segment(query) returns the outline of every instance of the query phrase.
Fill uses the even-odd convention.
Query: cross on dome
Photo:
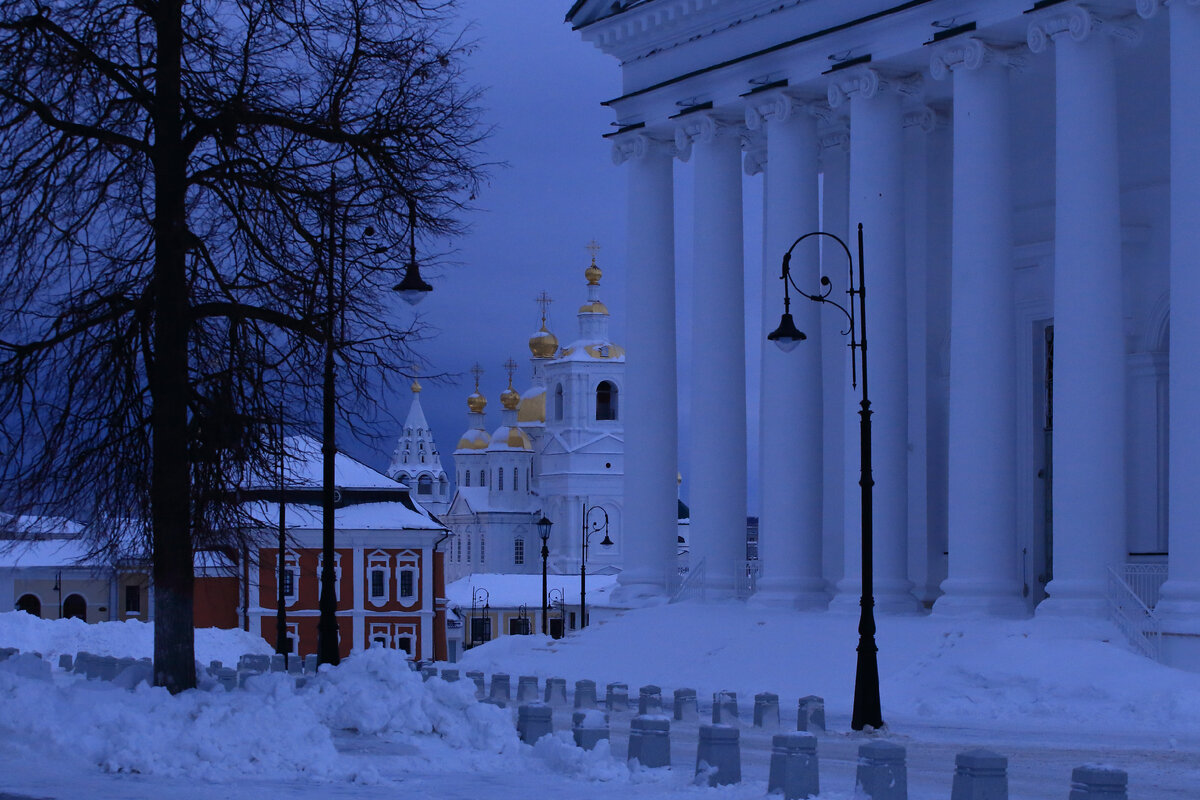
[[[544,289],[535,297],[535,301],[539,306],[541,314],[541,324],[544,329],[547,320],[548,310],[553,301],[550,295]]]
[[[595,262],[598,253],[601,249],[601,246],[594,238],[584,247],[590,251],[593,264]]]

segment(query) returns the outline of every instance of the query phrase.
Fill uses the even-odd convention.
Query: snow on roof
[[[444,531],[445,527],[430,515],[409,509],[401,502],[376,502],[350,505],[335,510],[335,530],[417,530]],[[323,524],[322,510],[320,506],[290,503],[285,507],[285,523],[289,529],[321,529]],[[272,502],[259,502],[252,511],[254,516],[268,526],[278,526],[279,505]]]
[[[83,532],[84,528],[82,524],[64,517],[54,516],[41,516],[25,515],[17,516],[6,513],[0,511],[0,530],[7,534],[22,538],[31,537],[43,538],[48,537],[72,537],[77,536]]]
[[[90,548],[81,538],[56,538],[50,539],[19,541],[5,542],[0,543],[0,563],[0,568],[60,567],[86,565],[97,565],[97,559],[87,559]]]
[[[285,484],[291,488],[319,487],[323,485],[323,462],[322,445],[320,441],[307,435],[285,437]],[[399,485],[390,478],[340,451],[335,454],[335,484],[342,488],[395,488]],[[257,487],[275,488],[278,484],[278,474],[254,476],[251,480]]]
[[[481,588],[487,591],[488,604],[492,607],[517,607],[525,603],[531,608],[541,606],[542,589],[541,574],[514,574],[480,573],[467,576],[447,585],[446,594],[449,606],[470,609],[473,590]],[[615,587],[617,579],[615,575],[589,574],[587,580],[587,596],[589,605],[607,605],[610,592]],[[566,606],[579,605],[579,575],[549,575],[548,586],[550,591],[562,589]]]
[[[524,496],[525,502],[523,508],[518,502],[518,498],[506,497],[504,506],[494,507],[490,500],[490,491],[488,487],[469,487],[459,486],[456,490],[457,498],[465,503],[469,513],[490,513],[495,512],[506,513],[531,514],[541,508],[541,501],[535,496],[530,495]],[[451,508],[454,509],[456,502],[452,501]]]

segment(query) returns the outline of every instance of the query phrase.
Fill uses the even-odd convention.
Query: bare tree
[[[0,506],[90,517],[97,551],[128,547],[150,552],[155,590],[155,682],[176,692],[194,686],[192,577],[194,547],[219,545],[249,529],[235,497],[246,473],[273,463],[280,403],[314,408],[325,329],[332,328],[343,382],[360,385],[368,371],[411,363],[413,328],[397,329],[391,290],[404,268],[410,217],[425,240],[457,232],[456,216],[482,179],[477,94],[462,81],[461,64],[470,47],[453,32],[452,2],[403,0],[60,0],[51,5],[25,0],[0,0],[0,466]],[[325,298],[334,291],[338,324],[326,326]],[[319,266],[336,258],[337,280],[329,287]]]

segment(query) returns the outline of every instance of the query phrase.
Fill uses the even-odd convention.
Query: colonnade
[[[741,150],[746,140],[766,138],[765,155],[746,160],[764,171],[764,319],[772,325],[779,312],[778,259],[798,235],[820,228],[842,235],[864,224],[874,425],[875,590],[881,610],[918,609],[908,571],[910,537],[925,536],[923,448],[914,459],[912,441],[925,426],[924,369],[923,337],[925,254],[913,232],[925,184],[923,139],[936,116],[922,101],[926,77],[951,85],[952,168],[947,502],[948,570],[935,611],[1019,615],[1026,609],[1018,553],[1018,482],[1030,469],[1019,461],[1018,369],[1020,337],[1015,310],[1010,73],[1039,58],[1054,61],[1053,408],[1053,576],[1038,614],[1097,616],[1104,612],[1106,571],[1126,560],[1125,326],[1123,305],[1121,183],[1115,49],[1136,41],[1141,21],[1131,14],[1111,19],[1073,1],[1040,9],[1027,18],[1027,42],[1000,42],[969,32],[933,44],[927,74],[890,68],[884,61],[798,76],[742,95],[737,103],[700,104],[671,118],[635,125],[614,135],[614,160],[629,172],[629,323],[626,505],[637,555],[654,563],[621,574],[622,592],[649,595],[666,592],[674,542],[676,418],[672,156],[693,170],[695,226],[691,342],[693,426],[704,435],[685,467],[691,490],[693,561],[704,558],[710,592],[729,595],[744,547],[746,510],[745,341],[743,287]],[[810,340],[787,355],[763,344],[760,407],[760,547],[764,564],[758,602],[804,607],[856,605],[859,590],[858,395],[849,386],[842,319],[800,299],[791,312]],[[1200,633],[1200,374],[1191,363],[1200,349],[1200,37],[1200,1],[1175,0],[1169,4],[1171,101],[1170,286],[1172,317],[1170,368],[1170,565],[1160,609],[1175,633]],[[791,261],[796,283],[813,290],[824,273],[843,296],[846,267],[841,250],[800,247]],[[830,586],[824,549],[832,527],[840,537],[841,580]],[[1167,0],[1137,0],[1136,11],[1147,19],[1160,12]]]

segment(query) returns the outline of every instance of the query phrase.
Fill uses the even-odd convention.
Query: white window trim
[[[390,600],[391,592],[390,556],[382,550],[377,550],[367,555],[367,598],[369,603],[376,607],[382,607]],[[373,576],[376,571],[381,571],[383,575],[383,595],[375,596],[372,591],[373,587]]]
[[[335,600],[340,603],[340,597],[342,577],[342,568],[341,564],[342,558],[342,553],[335,553],[334,566],[335,580],[334,584],[335,590]],[[323,569],[323,553],[318,555],[317,576],[319,587],[320,581],[320,576]]]
[[[284,595],[285,606],[290,606],[298,602],[300,578],[299,555],[297,551],[289,549],[284,551],[284,572],[290,573],[292,592]],[[279,581],[278,562],[278,555],[275,560],[275,580]]]

